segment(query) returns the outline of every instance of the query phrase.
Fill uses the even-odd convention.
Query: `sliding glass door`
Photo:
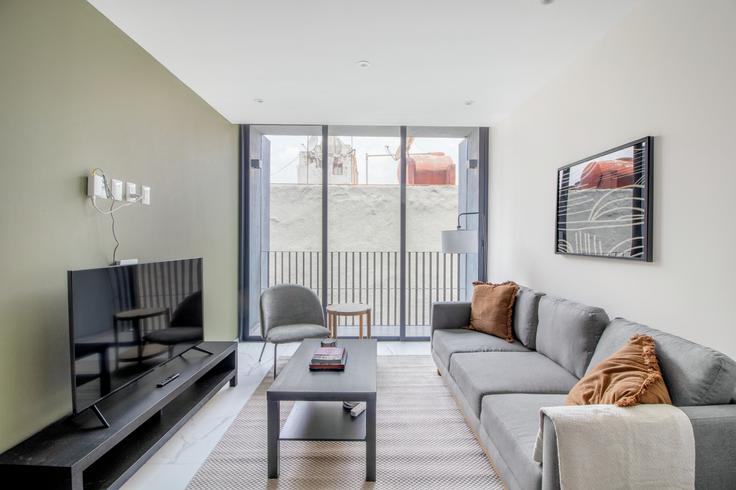
[[[242,340],[260,340],[259,298],[262,291],[276,284],[300,284],[313,290],[324,304],[365,303],[373,309],[373,337],[389,339],[423,339],[429,336],[432,301],[467,301],[473,280],[485,278],[483,259],[485,211],[483,207],[487,173],[487,128],[462,128],[254,125],[241,127],[240,280],[240,330]],[[344,318],[338,326],[340,337],[357,337],[358,326],[351,318]],[[458,241],[445,233],[458,231],[458,225],[466,244],[458,250]]]
[[[249,177],[249,255],[250,289],[248,297],[250,314],[247,321],[249,337],[260,337],[260,323],[258,301],[262,291],[271,286],[281,284],[299,284],[309,288],[321,297],[322,279],[321,271],[322,263],[322,164],[321,149],[322,139],[320,126],[262,126],[250,126],[249,149],[250,157],[247,170]]]
[[[406,239],[406,269],[407,300],[405,337],[428,337],[430,332],[431,304],[436,301],[467,301],[472,289],[472,281],[478,279],[478,251],[468,252],[442,249],[442,231],[457,230],[459,216],[460,229],[475,231],[475,240],[478,240],[478,214],[460,214],[479,212],[478,128],[407,127]]]
[[[365,303],[372,307],[372,335],[378,337],[400,337],[399,296],[401,226],[400,222],[401,192],[399,176],[401,132],[398,127],[349,127],[329,126],[329,153],[327,201],[328,217],[327,229],[328,233],[328,304],[347,303]],[[351,317],[341,317],[338,326],[340,336],[358,336],[357,320]]]

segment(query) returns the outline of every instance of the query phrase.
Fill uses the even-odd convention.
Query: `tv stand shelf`
[[[118,488],[200,408],[228,382],[234,387],[237,383],[237,342],[203,342],[199,346],[212,354],[190,350],[166,363],[96,404],[110,423],[110,428],[105,428],[90,409],[58,421],[0,455],[0,482],[23,482],[22,487],[35,488],[92,489]],[[163,378],[174,373],[180,373],[179,377],[161,388],[155,386]]]

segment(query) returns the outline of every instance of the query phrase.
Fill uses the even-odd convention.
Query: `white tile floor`
[[[180,429],[122,488],[128,490],[163,488],[169,490],[184,489],[204,461],[273,365],[273,347],[268,345],[260,364],[258,358],[262,344],[253,342],[239,344],[239,370],[238,387],[232,388],[227,385]],[[430,355],[429,342],[378,342],[378,355]],[[293,354],[299,344],[295,343],[279,346],[278,352],[280,356]]]

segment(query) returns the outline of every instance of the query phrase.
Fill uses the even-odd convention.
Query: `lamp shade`
[[[478,239],[477,230],[461,230],[448,230],[442,231],[442,251],[445,253],[477,253],[478,243]]]

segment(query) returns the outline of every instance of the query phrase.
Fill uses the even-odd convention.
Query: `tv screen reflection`
[[[136,379],[160,364],[182,353],[203,340],[202,288],[202,258],[114,267],[69,272],[70,321],[73,356],[74,412],[78,413],[105,396]]]

